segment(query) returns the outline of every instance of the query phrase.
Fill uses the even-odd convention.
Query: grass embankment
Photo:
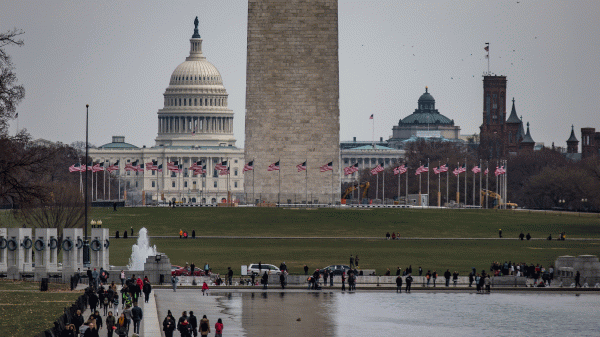
[[[65,307],[70,307],[81,294],[81,292],[73,292],[69,291],[69,285],[49,283],[49,291],[45,292],[39,292],[40,282],[15,281],[3,280],[0,283],[0,326],[2,329],[1,336],[7,336],[24,337],[33,336],[46,329],[52,328],[56,319],[63,314]]]
[[[116,213],[109,209],[95,209],[91,212],[90,219],[101,219],[104,227],[111,229],[111,236],[119,229],[120,233],[133,227],[135,234],[142,227],[147,227],[150,236],[176,236],[181,228],[191,233],[194,229],[197,236],[285,236],[332,237],[383,237],[386,232],[400,232],[401,237],[444,238],[486,238],[498,236],[498,229],[502,228],[504,237],[516,238],[520,232],[529,233],[534,237],[545,238],[551,233],[554,237],[565,230],[569,238],[600,238],[600,218],[596,216],[584,216],[537,212],[484,210],[431,210],[409,209],[315,209],[241,208],[120,208]]]

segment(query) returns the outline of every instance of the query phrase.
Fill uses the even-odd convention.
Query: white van
[[[280,269],[274,265],[270,264],[261,264],[261,267],[259,271],[259,265],[258,263],[254,264],[254,263],[248,265],[248,275],[251,275],[253,272],[258,274],[259,276],[263,275],[265,271],[270,275],[280,275],[281,273]]]

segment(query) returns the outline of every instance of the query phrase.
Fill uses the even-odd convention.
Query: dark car
[[[351,271],[351,268],[349,266],[345,265],[331,265],[319,270],[319,271],[322,275],[326,269],[329,270],[330,274],[333,272],[333,275],[343,275],[341,274],[345,272],[347,274],[350,269]]]

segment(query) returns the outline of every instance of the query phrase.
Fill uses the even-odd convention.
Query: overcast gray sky
[[[541,1],[519,0],[463,1],[340,1],[339,7],[341,140],[371,140],[370,114],[375,113],[375,137],[389,138],[393,125],[414,111],[418,98],[428,85],[440,112],[455,121],[463,134],[478,133],[482,120],[482,74],[487,68],[484,46],[489,41],[492,72],[508,76],[507,99],[516,98],[518,114],[531,123],[531,132],[535,141],[564,147],[573,123],[577,129],[588,126],[600,129],[600,68],[597,63],[600,56],[600,1]],[[238,146],[243,147],[244,138],[247,2],[243,0],[145,1],[14,1],[3,0],[0,13],[0,30],[5,31],[14,27],[24,30],[25,47],[9,47],[19,80],[26,87],[26,98],[19,107],[19,127],[26,127],[34,137],[69,143],[85,139],[85,103],[90,104],[90,142],[99,145],[109,142],[112,135],[126,135],[126,141],[139,146],[153,146],[157,130],[157,110],[163,107],[163,95],[172,72],[188,55],[194,17],[199,16],[204,55],[220,70],[229,96],[229,107],[235,112],[234,131]]]

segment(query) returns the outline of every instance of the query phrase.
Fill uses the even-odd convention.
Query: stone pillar
[[[171,274],[171,266],[170,259],[165,255],[157,252],[157,256],[149,256],[144,264],[144,275],[147,276],[151,284],[155,285],[159,284],[160,280],[160,275],[163,275],[163,284],[170,284]],[[156,257],[159,256],[158,260],[158,262]]]
[[[7,264],[8,278],[13,279],[20,279],[22,273],[26,273],[31,274],[33,271],[31,253],[32,248],[33,250],[32,232],[32,228],[9,228],[7,232],[8,240]]]
[[[57,253],[58,247],[57,232],[57,228],[35,228],[35,236],[32,238],[35,258],[34,279],[36,281],[41,281],[42,278],[48,277],[48,273],[56,273],[58,269],[57,260]]]
[[[102,268],[108,271],[109,267],[109,228],[92,228],[91,232],[90,251],[90,267],[93,271],[94,268],[98,269]]]
[[[7,246],[8,242],[7,237],[7,229],[5,228],[0,228],[0,274],[6,274],[7,270],[7,250],[8,252]]]
[[[83,239],[83,228],[63,228],[62,252],[63,256],[62,260],[63,266],[63,281],[68,281],[73,274],[79,269],[83,272],[83,251],[82,247]]]

